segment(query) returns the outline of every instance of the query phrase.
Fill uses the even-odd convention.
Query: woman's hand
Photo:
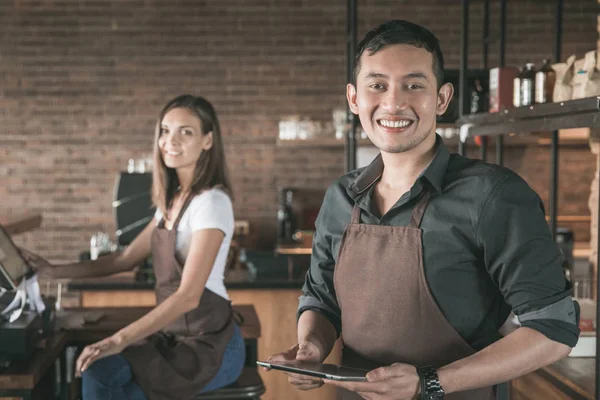
[[[86,346],[78,358],[76,364],[76,376],[80,377],[83,372],[94,362],[99,359],[112,355],[121,353],[124,349],[126,347],[123,340],[118,335],[113,335],[99,342]]]
[[[38,273],[41,278],[55,278],[54,274],[55,266],[48,262],[47,260],[40,256],[23,248],[20,248],[20,252],[23,257],[35,272]]]

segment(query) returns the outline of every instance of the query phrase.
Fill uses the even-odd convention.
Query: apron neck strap
[[[430,191],[425,188],[419,200],[415,206],[412,212],[410,221],[407,227],[419,228],[426,208],[429,202],[430,196]]]
[[[191,202],[194,196],[190,194],[187,197],[180,210],[176,220],[175,221],[172,229],[176,230],[183,215],[187,209]]]
[[[351,224],[359,224],[360,222],[360,215],[361,211],[359,206],[356,204],[355,204],[352,211],[351,222]]]
[[[192,200],[194,196],[190,195],[188,195],[188,196],[181,208],[177,217],[171,229],[172,230],[176,230],[183,215],[187,209]],[[165,222],[165,216],[162,217],[160,221],[158,226],[161,228],[164,228]]]

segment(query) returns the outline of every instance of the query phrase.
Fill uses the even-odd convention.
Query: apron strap
[[[194,197],[194,196],[190,194],[186,199],[173,225],[172,230],[176,230],[183,215],[187,209],[191,202]]]
[[[349,223],[354,224],[360,224],[360,215],[361,211],[357,204],[355,204],[352,211],[351,222]]]
[[[175,229],[177,228],[182,217],[184,213],[185,212],[194,196],[188,196],[181,209],[176,220],[171,229]],[[163,215],[163,216],[159,222],[158,225],[159,228],[164,229],[165,221],[165,215]]]
[[[413,209],[408,227],[419,228],[426,208],[429,202],[430,196],[430,190],[425,189],[423,194],[422,194],[420,199]]]

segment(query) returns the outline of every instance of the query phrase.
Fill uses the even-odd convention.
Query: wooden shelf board
[[[520,147],[530,147],[534,146],[543,147],[547,147],[551,145],[551,138],[538,134],[525,134],[519,135],[510,133],[510,134],[504,135],[503,148]],[[589,146],[589,139],[578,137],[558,137],[560,138],[559,142],[562,147],[572,147]],[[450,147],[454,146],[458,146],[458,137],[443,138],[445,144]],[[487,145],[488,151],[496,148],[496,141],[494,137],[483,136],[488,138]],[[479,148],[480,146],[474,144],[473,140],[471,137],[467,142],[470,148],[474,147]]]
[[[575,242],[573,250],[573,256],[577,258],[589,258],[591,254],[590,242],[584,242],[578,241],[580,242]]]
[[[583,127],[596,128],[600,127],[600,96],[555,103],[538,104],[526,107],[516,108],[497,113],[483,113],[465,116],[459,119],[456,125],[472,124],[469,130],[469,136],[486,135],[497,135],[511,133],[543,132],[564,129],[582,128]]]
[[[283,140],[277,139],[277,147],[300,147],[309,148],[313,147],[328,148],[343,148],[345,144],[345,141],[341,139],[337,139],[334,137],[323,137],[317,138],[303,140],[301,139],[287,140]],[[361,147],[364,146],[373,146],[372,142],[368,139],[357,139],[357,146]]]
[[[591,222],[591,216],[589,215],[560,215],[558,216],[557,217],[557,221],[560,222]],[[550,217],[546,215],[546,220],[548,221]]]
[[[312,254],[312,249],[310,248],[298,247],[292,247],[278,246],[275,248],[275,252],[279,254],[288,255],[308,255]]]
[[[277,140],[277,147],[290,148],[343,148],[345,144],[344,140],[340,140],[333,138],[316,138],[318,139],[296,140]],[[520,134],[511,133],[504,135],[504,147],[510,147],[537,146],[550,146],[551,142],[551,138],[547,135],[541,134]],[[579,135],[574,137],[567,134],[559,135],[561,145],[570,146],[576,146],[589,145],[589,138]],[[458,146],[458,137],[454,136],[449,138],[443,137],[444,143],[448,146]],[[374,146],[369,139],[357,139],[357,147],[367,147]],[[488,149],[492,149],[496,147],[496,140],[488,140]]]
[[[17,214],[8,216],[8,215],[0,217],[0,223],[7,233],[11,235],[15,235],[21,233],[33,230],[38,228],[41,226],[42,218],[41,214],[38,213],[28,212]]]
[[[277,139],[277,147],[318,147],[325,148],[332,147],[330,148],[345,147],[345,140],[335,138],[333,133],[329,136],[324,136],[308,139]],[[361,138],[357,137],[357,146],[361,147],[368,146],[374,146],[369,138]],[[437,124],[437,128],[445,129],[446,128],[457,128],[455,124],[443,122]]]

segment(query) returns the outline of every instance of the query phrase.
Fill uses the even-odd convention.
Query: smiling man
[[[361,125],[381,153],[369,166],[347,173],[328,189],[316,225],[311,265],[299,303],[298,344],[271,359],[325,360],[340,333],[344,342],[343,364],[370,370],[367,382],[328,382],[340,386],[343,398],[392,399],[495,399],[497,384],[521,376],[566,356],[578,339],[578,308],[570,296],[570,286],[563,276],[560,253],[549,232],[540,198],[519,176],[505,168],[451,154],[435,131],[437,116],[445,112],[454,90],[443,78],[443,58],[437,38],[427,29],[406,21],[390,21],[369,32],[358,47],[354,83],[347,86],[347,97],[351,111],[360,117]],[[305,391],[323,385],[322,380],[292,374],[288,380]],[[509,323],[515,314],[519,323]]]

